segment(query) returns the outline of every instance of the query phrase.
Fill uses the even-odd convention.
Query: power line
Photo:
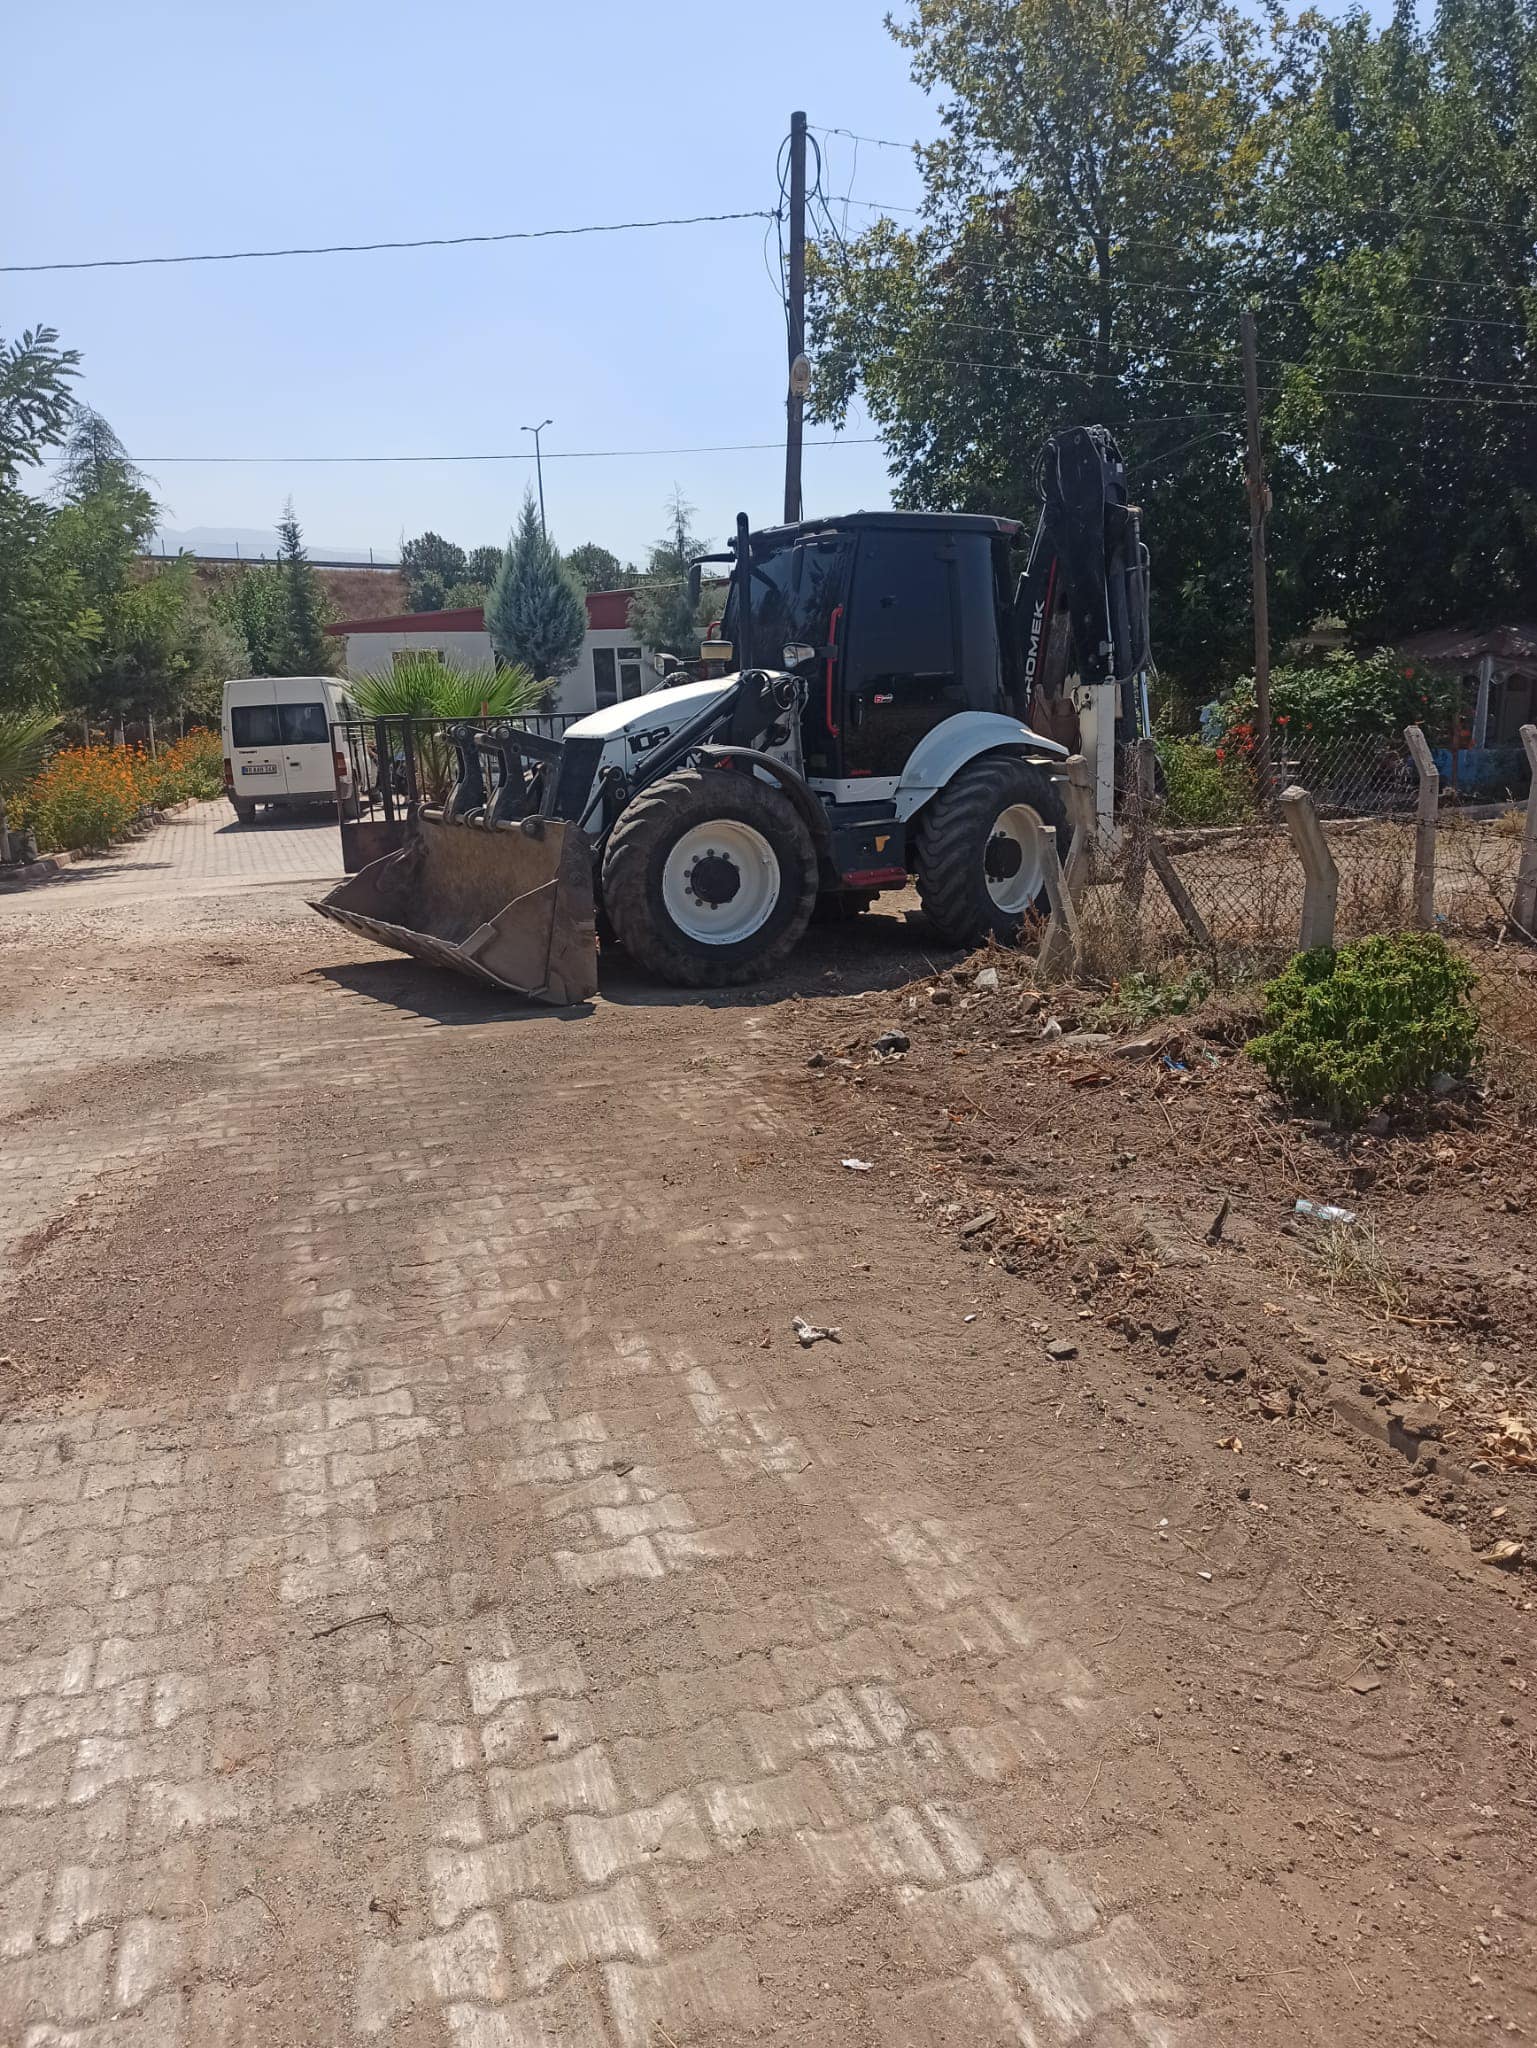
[[[1489,397],[1471,388],[1466,396],[1435,392],[1388,392],[1324,384],[1314,387],[1316,396],[1426,404],[1475,404],[1490,408],[1537,413],[1537,385],[1531,387],[1533,401]],[[1067,366],[1034,364],[1019,360],[1003,363],[966,359],[904,356],[903,363],[1001,374],[1034,376],[1076,381],[1089,386],[1102,381],[1093,370]],[[1240,382],[1180,377],[1151,368],[1142,374],[1145,382],[1156,387],[1168,385],[1203,391],[1237,392],[1243,389]],[[1265,396],[1285,396],[1276,385],[1265,386]],[[1112,394],[1123,397],[1127,395],[1122,388]]]
[[[1396,283],[1472,292],[1493,290],[1512,297],[1537,288],[1528,284],[1506,284],[1430,275],[1411,275],[1397,278]],[[1204,253],[1191,249],[1188,244],[1171,243],[1126,235],[1117,230],[1109,238],[1115,249],[1143,249],[1163,254],[1186,255]],[[855,199],[847,203],[889,214],[922,215],[923,209]],[[1362,253],[1384,255],[1389,252],[1354,248],[1343,252],[1345,257]],[[1090,230],[1064,227],[1064,233],[1090,239]],[[1324,258],[1320,261],[1336,261],[1340,258]],[[1159,285],[1159,289],[1182,288]]]
[[[1491,224],[1489,215],[1468,215],[1436,209],[1422,209],[1409,215],[1393,209],[1359,206],[1326,211],[1341,217],[1354,215],[1385,219],[1410,228],[1431,220],[1487,229]],[[861,143],[910,153],[930,146],[914,140],[906,142],[860,134],[845,128],[808,124],[821,134],[843,136]]]
[[[840,136],[862,144],[902,151],[911,151],[922,146],[916,143],[907,143],[861,134],[846,128],[807,123],[816,133],[829,136]]]
[[[129,458],[140,465],[246,465],[275,464],[292,466],[448,463],[500,463],[533,461],[529,451],[440,454],[302,456],[140,455]],[[544,461],[711,454],[779,449],[782,443],[775,441],[741,444],[713,444],[702,446],[545,451]],[[884,437],[874,436],[835,436],[806,442],[810,447],[841,447],[876,443]]]
[[[1338,374],[1388,376],[1422,382],[1525,392],[1537,398],[1537,382],[1527,378],[1491,378],[1464,373],[1397,369],[1379,358],[1371,358],[1353,366],[1341,365]],[[950,332],[988,334],[1014,338],[1059,341],[1065,338],[1059,330],[1019,328],[998,324],[970,322],[944,323]],[[1148,357],[1177,356],[1210,360],[1216,351],[1205,347],[1182,347],[1172,344],[1148,343],[1143,351]],[[1314,367],[1305,361],[1277,356],[1265,356],[1260,359],[1272,368],[1310,370]],[[1083,346],[1092,346],[1092,337],[1084,336]],[[1218,361],[1213,367],[1225,368],[1233,365]]]
[[[454,247],[592,235],[753,219],[771,220],[774,214],[766,208],[563,227],[350,244],[303,246],[172,255],[12,264],[0,264],[0,273],[13,274],[242,261],[288,257]]]

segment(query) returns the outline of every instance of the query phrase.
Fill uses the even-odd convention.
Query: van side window
[[[273,747],[279,745],[279,727],[276,707],[270,705],[236,705],[230,708],[232,743],[236,748]]]
[[[277,707],[281,725],[283,742],[287,745],[327,745],[329,741],[329,723],[325,707],[320,701],[302,703],[283,703]]]

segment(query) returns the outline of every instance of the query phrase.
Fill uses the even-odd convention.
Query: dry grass
[[[1409,1290],[1392,1259],[1380,1244],[1374,1228],[1368,1223],[1329,1225],[1316,1249],[1316,1257],[1331,1295],[1344,1294],[1377,1306],[1388,1316],[1402,1315],[1409,1307]]]

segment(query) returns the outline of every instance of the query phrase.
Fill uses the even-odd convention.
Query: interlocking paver
[[[1100,1903],[1033,1835],[1033,1784],[1055,1755],[1095,1738],[1098,1681],[919,1458],[872,1450],[854,1474],[804,1389],[730,1334],[703,1344],[687,1299],[700,1274],[810,1275],[827,1223],[734,1186],[722,1148],[778,1144],[785,1125],[739,1054],[682,1072],[667,1038],[632,1066],[621,1106],[592,1039],[379,960],[309,918],[294,883],[334,863],[334,835],[316,826],[234,833],[193,811],[144,844],[166,869],[105,865],[16,913],[31,934],[52,916],[100,917],[169,950],[250,929],[271,974],[230,988],[192,978],[154,1014],[154,1057],[186,1061],[186,1093],[32,1127],[0,1193],[5,1241],[63,1213],[84,1186],[163,1185],[212,1158],[265,1306],[236,1371],[185,1371],[162,1403],[151,1379],[76,1415],[21,1415],[4,1427],[0,1533],[14,1567],[0,1591],[0,2041],[46,2048],[271,2048],[368,2038],[412,2048],[628,2048],[780,2036],[778,1986],[820,1969],[821,1933],[867,1915],[890,1981],[824,2034],[786,2018],[783,2038],[927,2043],[1159,2041],[1185,2007],[1144,1929]],[[131,1058],[149,1027],[132,999],[28,1022],[0,1046],[0,1113]]]

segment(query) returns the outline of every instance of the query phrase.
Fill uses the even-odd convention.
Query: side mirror
[[[802,643],[789,643],[782,650],[783,663],[786,670],[794,669],[815,659],[816,651],[813,646]]]
[[[702,564],[696,561],[689,565],[687,581],[688,592],[691,609],[697,607],[700,599]]]

